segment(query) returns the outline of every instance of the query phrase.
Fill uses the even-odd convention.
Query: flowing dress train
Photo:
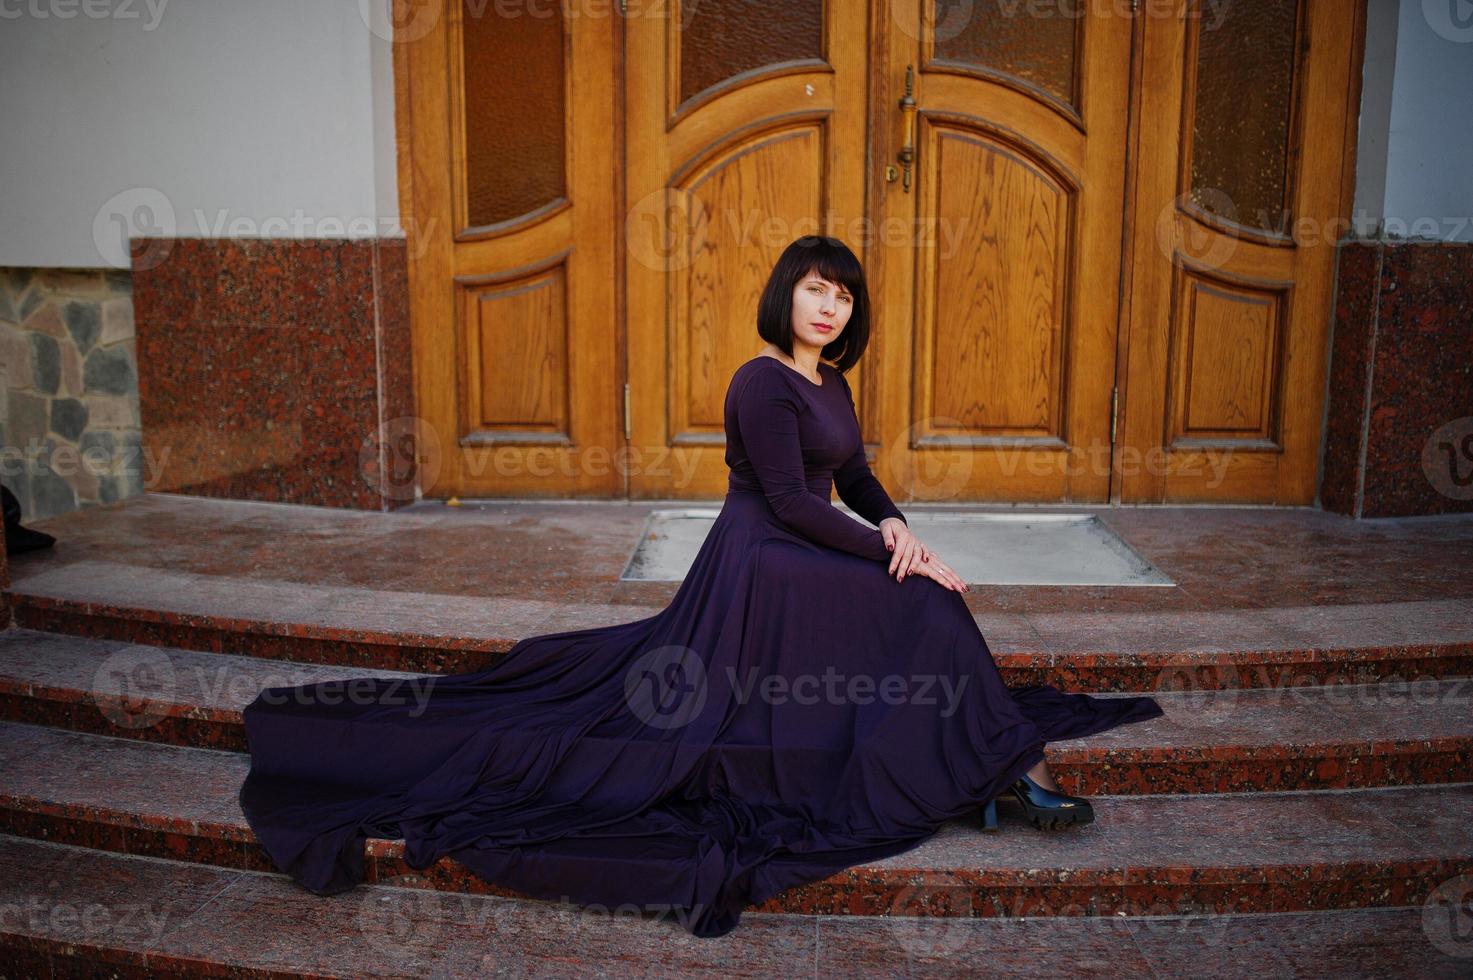
[[[1163,714],[1154,698],[1073,695],[1048,685],[1007,688],[962,595],[918,574],[895,582],[881,534],[830,505],[830,488],[867,521],[903,516],[867,467],[848,380],[825,363],[820,386],[771,356],[758,355],[736,370],[725,397],[729,489],[718,516],[670,604],[653,616],[628,623],[527,637],[486,671],[414,679],[361,678],[263,690],[243,712],[252,764],[238,797],[251,828],[276,865],[314,894],[340,893],[365,879],[365,837],[404,838],[406,864],[420,870],[448,855],[485,879],[539,899],[669,914],[694,935],[713,938],[735,929],[743,909],[793,886],[914,848],[947,821],[975,810],[1043,758],[1043,743],[1084,736]]]

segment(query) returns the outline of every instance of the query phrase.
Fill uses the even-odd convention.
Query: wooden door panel
[[[1108,14],[1107,2],[1090,4],[1089,16],[1073,17],[1051,8],[1026,17],[1006,17],[989,5],[956,23],[918,2],[909,16],[919,32],[896,32],[884,46],[884,81],[877,96],[874,156],[889,163],[904,143],[904,79],[913,64],[916,135],[913,190],[899,180],[877,184],[872,207],[881,222],[895,220],[921,230],[909,241],[883,244],[875,266],[883,272],[876,314],[881,379],[872,393],[882,405],[882,469],[904,500],[1103,501],[1108,498],[1110,431],[1121,242],[1131,23]]]
[[[554,23],[466,22],[468,9],[496,17],[496,6],[444,1],[430,31],[396,51],[401,88],[417,398],[439,476],[426,467],[426,494],[718,498],[726,489],[721,404],[732,371],[756,352],[755,301],[777,254],[799,234],[839,235],[866,263],[875,319],[870,351],[851,379],[877,471],[897,500],[1309,502],[1314,494],[1334,239],[1325,229],[1344,206],[1362,4],[1339,18],[1334,0],[1239,0],[1203,35],[1196,0],[1178,0],[1176,15],[1123,13],[1116,0],[1088,0],[1082,17],[1047,4],[1023,17],[923,0],[865,4],[672,4],[668,16],[574,17],[549,7]],[[914,110],[908,180],[900,179],[908,66]]]
[[[672,444],[724,446],[723,400],[730,374],[762,345],[755,332],[755,301],[765,283],[773,243],[760,243],[761,228],[753,226],[757,217],[775,227],[797,227],[805,216],[819,213],[823,195],[823,126],[821,120],[804,120],[747,136],[677,177],[672,192],[699,204],[699,217],[705,227],[692,230],[690,259],[671,271],[670,342],[671,360],[670,437]]]
[[[803,234],[829,233],[863,216],[865,25],[839,4],[814,2],[762,8],[744,5],[694,5],[672,18],[630,18],[625,24],[629,71],[626,77],[627,164],[625,175],[629,219],[625,229],[630,441],[628,487],[631,497],[721,497],[727,488],[722,405],[731,374],[764,345],[756,331],[756,303],[771,267],[789,242]]]
[[[1172,318],[1170,407],[1166,444],[1173,449],[1207,447],[1230,439],[1264,449],[1281,448],[1279,429],[1284,325],[1287,317],[1288,284],[1240,282],[1202,270],[1178,267]]]
[[[462,308],[457,320],[459,360],[464,366],[461,428],[467,445],[493,445],[526,438],[545,444],[555,441],[571,444],[573,427],[569,409],[568,366],[572,353],[568,346],[567,267],[564,256],[538,273],[480,280],[459,279]]]
[[[623,478],[608,461],[621,444],[616,383],[614,96],[615,28],[611,18],[568,17],[555,5],[535,19],[493,4],[441,1],[433,12],[416,11],[416,25],[429,25],[424,34],[397,47],[408,109],[400,118],[409,137],[404,171],[413,244],[409,265],[422,487],[425,496],[614,496],[623,492]]]
[[[1241,0],[1205,21],[1188,0],[1179,0],[1177,15],[1146,18],[1142,26],[1141,132],[1133,233],[1122,437],[1117,456],[1121,500],[1132,502],[1238,502],[1309,504],[1314,500],[1321,429],[1336,221],[1351,168],[1346,133],[1358,63],[1356,52],[1364,5],[1331,0]]]
[[[1030,147],[927,117],[920,157],[932,162],[922,170],[920,184],[934,189],[930,210],[949,235],[928,244],[920,279],[922,294],[932,305],[919,321],[915,414],[918,419],[953,418],[959,423],[951,433],[938,429],[935,435],[974,441],[1012,437],[1039,445],[1064,446],[1063,390],[1069,247],[1076,195],[1066,179],[1044,167]],[[924,442],[929,433],[915,433]]]

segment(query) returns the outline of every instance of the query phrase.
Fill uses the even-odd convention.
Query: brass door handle
[[[914,76],[913,65],[906,65],[905,95],[898,101],[905,121],[905,133],[904,142],[897,154],[897,160],[903,171],[903,190],[908,193],[911,186],[912,176],[912,166],[915,156],[915,119],[916,103],[914,99]],[[893,166],[888,171],[893,172]],[[888,178],[893,180],[893,175]]]

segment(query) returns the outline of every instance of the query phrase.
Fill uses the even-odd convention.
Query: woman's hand
[[[956,591],[969,591],[968,587],[959,576],[914,535],[903,520],[891,517],[881,521],[879,527],[887,547],[894,553],[888,571],[896,576],[897,582],[902,581],[907,574],[923,574]]]
[[[969,592],[970,588],[950,567],[945,564],[932,552],[927,559],[915,568],[914,574],[924,575],[933,579],[947,588],[959,592]]]
[[[897,576],[897,581],[901,581],[906,573],[919,563],[925,552],[925,546],[912,533],[905,521],[898,518],[890,517],[882,520],[878,526],[887,548],[893,553],[887,573]]]

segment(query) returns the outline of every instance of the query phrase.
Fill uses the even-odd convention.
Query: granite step
[[[973,814],[948,822],[930,839],[908,853],[846,870],[828,879],[789,890],[758,907],[762,911],[828,915],[1050,916],[1272,912],[1415,905],[1450,879],[1473,871],[1473,843],[1466,831],[1473,814],[1473,783],[1383,789],[1093,797],[1097,819],[1088,825],[1054,833],[1039,832],[1000,803],[1000,832],[982,833]],[[0,833],[135,855],[172,858],[245,871],[275,871],[240,813],[236,795],[249,763],[241,753],[149,743],[8,722],[0,724]],[[405,864],[401,840],[368,840],[367,882],[422,885],[441,890],[516,897],[518,893],[488,883],[447,857],[422,873]]]
[[[344,895],[318,897],[275,875],[0,836],[0,906],[25,912],[0,918],[0,976],[165,975],[248,975],[254,977],[678,976],[689,977],[970,976],[1025,972],[1035,976],[1119,977],[1322,976],[1464,978],[1473,959],[1473,938],[1455,931],[1445,903],[1312,912],[1044,918],[815,915],[747,912],[736,930],[711,940],[689,936],[671,915],[605,910],[387,885],[364,885]]]
[[[17,625],[39,630],[295,662],[424,673],[465,673],[491,666],[522,637],[628,622],[659,613],[662,604],[595,603],[505,596],[471,596],[297,582],[172,570],[87,558],[31,571],[17,569],[9,591]],[[1008,684],[1049,683],[1069,691],[1219,690],[1473,675],[1473,603],[1459,597],[1428,600],[1210,610],[976,612],[977,621]]]
[[[1064,790],[1075,793],[1156,794],[1369,787],[1465,781],[1473,771],[1473,679],[1449,678],[1416,682],[1152,694],[1164,708],[1164,716],[1080,739],[1053,741],[1045,747],[1052,771]],[[0,719],[167,744],[245,751],[246,745],[240,710],[265,688],[367,676],[394,677],[431,684],[430,675],[307,664],[149,646],[14,628],[0,633]],[[407,697],[419,689],[406,683]]]
[[[1473,602],[1457,542],[1473,539],[1469,521],[1343,521],[1315,511],[1107,508],[1100,516],[1178,583],[1167,589],[977,588],[966,598],[1009,684],[1048,683],[1073,691],[1157,694],[1165,717],[1047,749],[1060,783],[1095,800],[1096,823],[1048,835],[1024,825],[1006,805],[998,835],[959,818],[915,850],[788,891],[748,913],[733,936],[698,941],[673,924],[523,899],[447,860],[421,872],[405,865],[401,841],[369,841],[369,883],[331,899],[311,895],[274,871],[240,814],[235,796],[246,769],[238,710],[264,686],[400,671],[408,677],[484,669],[524,636],[631,621],[660,611],[673,585],[616,581],[619,568],[644,527],[641,507],[501,504],[391,516],[153,494],[49,522],[63,545],[11,563],[19,629],[0,638],[0,799],[0,923],[0,975],[191,975],[730,974],[953,974],[1467,976],[1473,963],[1470,719],[1463,679],[1473,675]],[[124,933],[113,916],[144,911],[166,927],[141,938]]]

